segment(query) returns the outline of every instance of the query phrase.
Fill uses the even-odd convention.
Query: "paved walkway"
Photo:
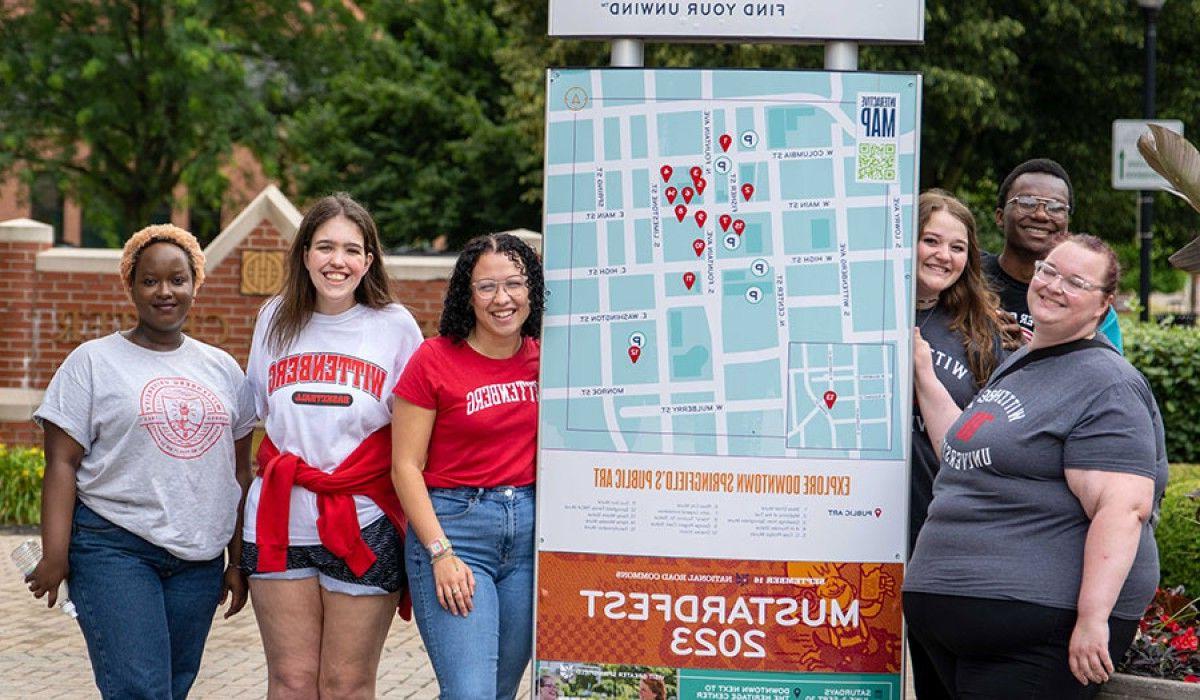
[[[0,531],[0,700],[71,699],[98,698],[83,639],[76,623],[57,610],[50,610],[30,596],[8,554],[29,535]],[[266,668],[252,606],[248,606],[230,621],[216,617],[206,647],[199,675],[190,698],[219,700],[263,698],[266,694]],[[386,642],[377,683],[378,696],[384,698],[437,698],[437,684],[415,624],[395,618]],[[912,698],[911,679],[906,694]],[[523,688],[529,688],[527,675]]]
[[[57,610],[45,609],[44,603],[31,598],[8,554],[28,536],[0,532],[0,692],[0,700],[26,700],[46,698],[98,698],[84,642],[76,623]],[[207,644],[200,672],[190,697],[199,699],[260,698],[266,695],[266,668],[252,606],[248,606],[231,620],[222,620],[219,611]],[[415,624],[395,619],[386,643],[377,683],[378,696],[385,698],[436,698],[437,684]]]

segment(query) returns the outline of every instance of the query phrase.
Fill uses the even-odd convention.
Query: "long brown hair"
[[[1004,338],[997,315],[1000,304],[998,296],[989,288],[982,274],[980,251],[975,220],[971,212],[962,202],[944,190],[932,189],[921,194],[919,198],[919,237],[935,212],[944,211],[964,225],[967,232],[967,259],[962,274],[950,287],[940,293],[938,303],[944,307],[951,316],[950,329],[962,334],[969,368],[974,376],[977,387],[982,387],[1000,362],[995,351],[996,337]]]
[[[367,210],[343,191],[320,198],[304,216],[288,253],[285,276],[278,308],[270,323],[267,336],[268,346],[273,353],[283,352],[293,342],[310,319],[316,304],[316,291],[304,262],[305,255],[317,230],[327,222],[339,216],[344,217],[356,225],[363,237],[364,251],[372,256],[371,263],[356,289],[354,295],[357,302],[375,309],[382,308],[393,301],[382,259],[382,249],[376,225]]]

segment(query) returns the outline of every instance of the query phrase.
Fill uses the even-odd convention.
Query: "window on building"
[[[49,224],[54,227],[54,243],[59,244],[63,242],[64,211],[62,194],[57,181],[51,174],[41,173],[35,177],[30,190],[31,210],[31,219]]]

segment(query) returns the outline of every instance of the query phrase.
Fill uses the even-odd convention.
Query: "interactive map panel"
[[[751,680],[778,683],[766,697],[870,687],[869,698],[899,697],[899,592],[906,535],[907,452],[911,417],[911,260],[920,86],[914,74],[607,69],[548,72],[544,245],[547,296],[542,348],[539,484],[538,668],[561,681],[588,661],[592,680],[573,679],[559,690],[626,683],[632,664],[671,682],[678,697],[761,697],[732,693]],[[730,672],[696,676],[695,669],[725,669]],[[689,627],[687,605],[700,604]]]

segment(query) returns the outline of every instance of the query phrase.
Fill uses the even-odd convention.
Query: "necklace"
[[[916,314],[919,319],[921,313],[925,312],[925,317],[917,322],[916,328],[919,330],[923,330],[924,326],[936,313],[936,301],[933,306],[922,308],[919,305]]]

